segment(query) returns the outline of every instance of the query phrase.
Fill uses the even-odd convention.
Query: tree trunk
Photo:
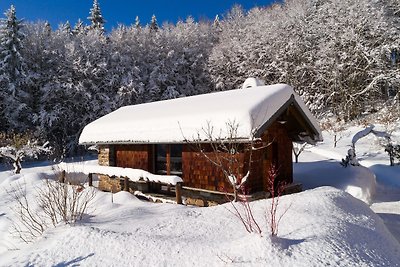
[[[21,161],[19,157],[17,157],[13,165],[14,165],[14,168],[15,174],[20,174],[21,168],[22,170]]]

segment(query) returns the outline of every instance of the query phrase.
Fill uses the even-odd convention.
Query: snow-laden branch
[[[49,142],[45,142],[43,145],[39,145],[37,140],[30,141],[27,136],[21,135],[15,135],[11,137],[5,135],[1,135],[0,150],[0,157],[7,158],[13,161],[14,171],[17,175],[22,169],[21,163],[25,157],[33,158],[37,158],[41,154],[50,154],[52,151],[52,147],[48,146]]]

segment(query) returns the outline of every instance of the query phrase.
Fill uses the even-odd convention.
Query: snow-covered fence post
[[[93,175],[94,174],[90,173],[88,175],[88,182],[89,186],[93,186]]]
[[[182,184],[181,182],[177,182],[175,186],[176,199],[176,203],[178,204],[182,204]]]
[[[67,171],[63,170],[62,169],[60,177],[60,181],[61,183],[65,183],[66,172]]]
[[[129,192],[129,178],[128,177],[124,177],[124,191]]]

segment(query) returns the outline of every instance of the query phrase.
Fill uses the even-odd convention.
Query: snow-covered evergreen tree
[[[73,32],[72,31],[71,25],[69,21],[66,21],[66,22],[59,25],[59,29],[69,35],[72,35]]]
[[[150,31],[158,31],[159,28],[158,25],[156,16],[153,14],[151,19],[150,26],[149,24]]]
[[[15,7],[11,6],[5,13],[6,18],[0,20],[0,55],[2,70],[8,74],[11,81],[15,80],[18,75],[22,72],[23,60],[21,56],[20,52],[22,48],[22,41],[25,35],[21,32],[22,24],[22,20],[17,19]]]
[[[106,21],[104,20],[99,4],[97,0],[94,0],[92,8],[90,10],[90,14],[88,18],[89,21],[90,19],[91,24],[90,28],[93,29],[99,30],[102,34],[104,31],[104,25]]]
[[[85,26],[82,20],[80,19],[79,18],[75,25],[72,31],[74,35],[78,35],[86,33],[85,32],[86,27]]]
[[[27,127],[23,125],[30,119],[27,118],[27,108],[25,103],[28,97],[27,92],[24,91],[23,85],[25,77],[24,69],[25,67],[25,63],[21,53],[23,47],[22,42],[25,36],[22,32],[23,22],[16,17],[16,11],[14,6],[12,6],[4,13],[6,18],[0,20],[0,87],[3,104],[3,116],[7,121],[7,125],[15,130],[22,130]]]
[[[134,26],[138,29],[142,28],[141,27],[141,25],[140,21],[139,16],[136,16],[135,18],[135,22]]]

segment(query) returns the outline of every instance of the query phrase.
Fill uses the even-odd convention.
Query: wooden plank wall
[[[138,145],[115,145],[115,166],[120,167],[130,168],[141,169],[148,171],[153,172],[153,145],[136,144]]]
[[[287,183],[293,183],[293,173],[292,150],[292,142],[288,135],[285,125],[277,122],[274,122],[263,135],[262,139],[264,143],[268,143],[277,142],[278,153],[277,162],[276,162],[278,170],[278,179],[283,180]],[[267,147],[266,156],[264,156],[263,166],[265,178],[265,181],[267,178],[267,173],[272,163],[274,157],[273,152],[273,146],[271,145]],[[266,182],[264,182],[264,190],[266,190],[267,186]]]
[[[209,190],[219,191],[224,192],[232,192],[232,188],[229,182],[228,182],[220,168],[219,168],[212,163],[203,155],[198,150],[195,146],[185,145],[183,148],[182,156],[183,180],[185,186]],[[236,155],[239,162],[239,166],[235,166],[240,169],[240,173],[244,173],[244,153]],[[205,152],[204,152],[209,158],[214,158],[214,153],[211,148],[211,147],[207,145],[203,145],[202,148]],[[227,156],[226,154],[223,156]]]

